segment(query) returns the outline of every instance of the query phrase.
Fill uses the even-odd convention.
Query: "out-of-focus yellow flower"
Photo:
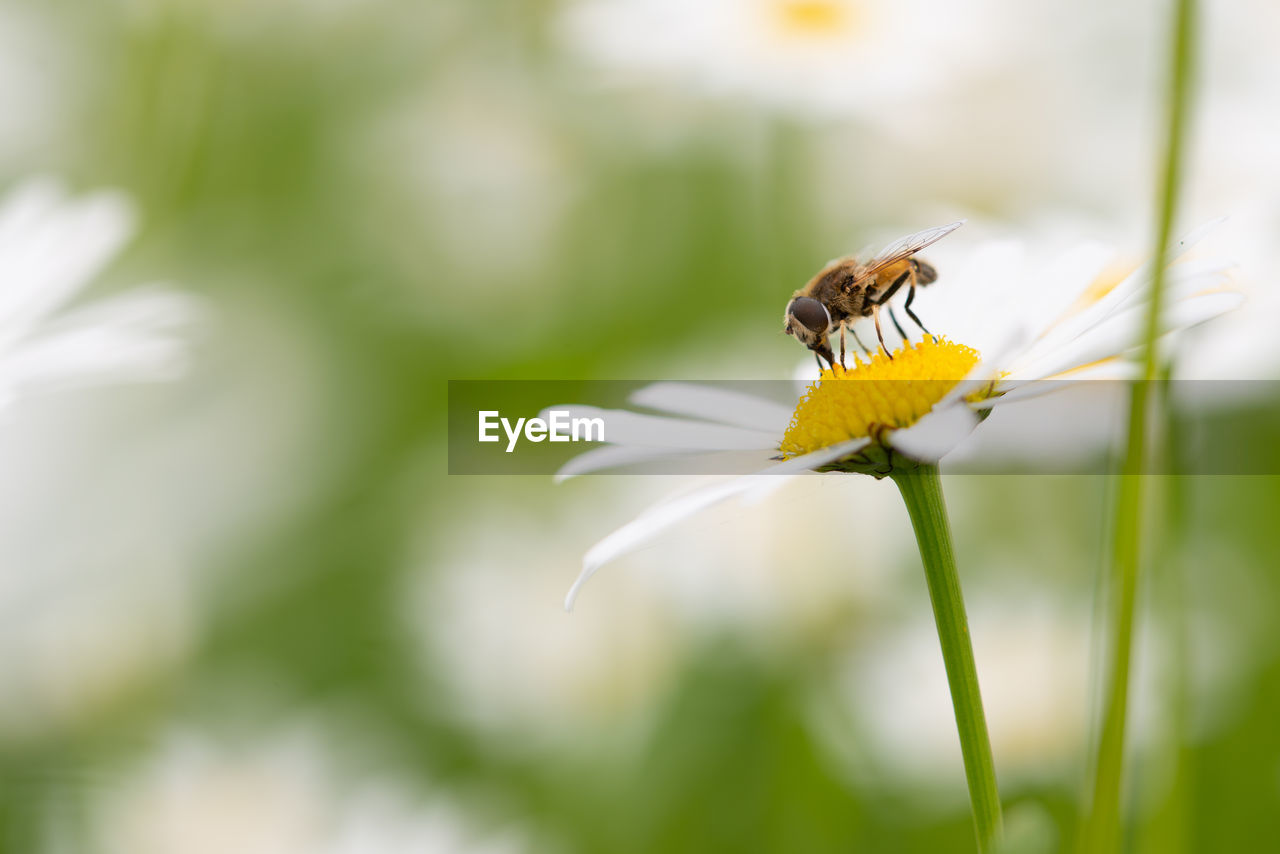
[[[620,78],[667,79],[709,94],[745,97],[791,113],[826,116],[902,108],[904,98],[954,84],[964,73],[987,65],[998,52],[989,48],[1000,35],[1002,18],[987,13],[988,3],[944,4],[879,0],[702,0],[693,4],[672,0],[580,0],[568,7],[559,27],[569,47]]]

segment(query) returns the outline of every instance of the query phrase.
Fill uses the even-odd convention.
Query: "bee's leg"
[[[904,305],[904,309],[909,316],[925,333],[930,335],[936,339],[922,323],[916,314],[912,311],[910,307],[916,292],[914,284],[909,290],[907,298]]]
[[[812,349],[819,372],[820,378],[824,371],[830,370],[834,370],[834,354],[828,346],[823,353],[816,349]]]
[[[907,335],[895,315],[890,305],[887,309],[891,320],[896,330],[905,343],[907,340]]]
[[[845,326],[841,323],[840,330],[840,364],[843,370],[845,367],[846,343],[845,330]]]
[[[849,331],[858,347],[862,352],[868,356],[870,356],[871,352],[860,340],[856,333],[856,331],[853,327],[849,327]]]
[[[913,292],[915,283],[915,271],[914,267],[909,266],[890,286],[875,299],[873,304],[877,306],[887,305],[889,301],[905,283],[909,283],[909,287]],[[890,318],[904,343],[908,340],[905,332],[890,307],[889,312]]]
[[[914,271],[910,268],[903,273],[882,293],[874,300],[874,304],[878,305],[882,305],[888,302],[908,279],[911,279],[911,287],[914,288]]]
[[[888,350],[885,344],[879,318],[879,305],[874,305],[872,314],[880,346],[884,353],[889,359],[893,359],[892,355]]]

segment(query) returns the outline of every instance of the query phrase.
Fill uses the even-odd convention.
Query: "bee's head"
[[[834,361],[828,338],[832,325],[830,313],[820,301],[809,297],[794,297],[787,305],[784,317],[784,332],[795,337],[808,348],[816,352],[830,363]]]

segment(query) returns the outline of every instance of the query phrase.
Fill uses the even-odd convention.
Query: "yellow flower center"
[[[975,349],[946,340],[926,338],[911,346],[904,345],[889,358],[879,351],[867,362],[855,355],[855,367],[847,370],[839,366],[823,371],[820,379],[811,385],[798,403],[789,426],[780,445],[783,456],[788,458],[808,453],[848,440],[870,436],[877,430],[906,427],[916,422],[973,369],[981,357]]]
[[[848,0],[774,0],[773,6],[776,19],[783,30],[790,34],[804,36],[821,36],[838,35],[848,31],[855,22],[854,10]]]

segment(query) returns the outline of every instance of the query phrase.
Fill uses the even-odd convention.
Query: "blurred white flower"
[[[3,3],[0,7],[0,167],[19,164],[56,138],[67,103],[65,88],[69,53],[56,36],[55,29],[43,14],[46,10],[34,4]]]
[[[748,508],[728,502],[708,509],[694,526],[686,527],[630,556],[618,568],[637,579],[661,578],[660,584],[646,583],[652,595],[660,595],[683,620],[691,636],[720,625],[738,629],[744,643],[756,643],[765,651],[808,640],[842,624],[849,613],[879,609],[896,596],[898,580],[893,557],[913,542],[908,521],[892,503],[886,502],[870,478],[793,479]],[[829,540],[810,532],[849,529],[849,506],[859,507],[856,530],[876,533],[859,541],[858,548],[832,561]],[[663,492],[669,493],[672,478],[659,478]],[[617,483],[614,488],[634,493],[634,484]],[[771,520],[769,525],[758,524],[762,516]],[[614,610],[611,603],[600,608],[607,612]],[[599,524],[608,524],[602,512]]]
[[[969,598],[970,622],[983,699],[996,763],[1004,782],[1042,784],[1080,775],[1090,736],[1096,631],[1091,605],[1066,590],[1046,590],[1042,584],[1037,590],[977,587]],[[893,777],[909,785],[932,784],[950,789],[958,803],[964,796],[960,773],[962,758],[933,616],[919,597],[912,599],[912,616],[867,635],[871,641],[850,649],[838,674],[842,713],[815,704],[813,719],[819,734],[852,774]],[[1144,618],[1135,656],[1130,734],[1135,750],[1155,749],[1173,728],[1189,725],[1172,706],[1186,702],[1190,728],[1176,736],[1198,743],[1226,725],[1266,647],[1257,634],[1267,623],[1259,608],[1241,607],[1239,584],[1247,585],[1248,569],[1230,572],[1223,591],[1217,575],[1211,581],[1192,580],[1198,589],[1182,619],[1186,638],[1179,644],[1171,621],[1156,607]],[[1005,579],[1021,575],[1025,566],[1002,564],[996,572]]]
[[[108,298],[85,307],[64,310],[89,285],[122,248],[132,232],[133,218],[128,202],[119,195],[103,192],[74,200],[52,180],[33,180],[21,185],[0,202],[0,405],[25,393],[75,385],[173,378],[185,364],[185,344],[176,332],[197,318],[198,303],[184,295],[153,288]]]
[[[111,192],[72,198],[56,181],[29,180],[0,201],[0,405],[25,396],[21,408],[5,408],[0,426],[0,591],[0,738],[16,740],[82,726],[180,665],[201,623],[199,573],[218,563],[233,536],[239,543],[293,511],[329,468],[317,468],[307,425],[318,423],[316,371],[285,318],[272,317],[263,303],[240,311],[224,304],[218,314],[236,333],[233,341],[186,383],[143,390],[41,395],[60,388],[173,378],[188,365],[188,348],[180,332],[205,316],[204,305],[192,297],[151,287],[77,306],[75,301],[120,250],[133,228],[128,201]]]
[[[247,742],[224,741],[198,731],[171,734],[136,772],[95,790],[89,806],[92,850],[107,854],[353,854],[401,854],[406,851],[439,854],[513,854],[531,849],[524,837],[511,827],[491,828],[444,796],[424,797],[390,779],[362,778],[342,769],[320,732],[300,728]],[[70,840],[62,847],[81,851]]]
[[[992,14],[991,2],[938,4],[919,0],[703,0],[691,4],[676,0],[579,0],[566,8],[559,28],[568,46],[604,69],[643,78],[667,78],[710,94],[747,97],[791,113],[825,116],[857,111],[873,116],[879,111],[900,109],[904,99],[946,85],[1000,57],[996,45],[1006,18]]]
[[[413,103],[399,115],[399,154],[395,162],[410,164],[407,176],[400,168],[387,175],[421,193],[431,219],[428,227],[438,234],[440,248],[466,272],[492,274],[493,247],[500,246],[507,263],[524,270],[539,268],[550,248],[574,182],[570,152],[538,111],[536,90],[523,88],[517,75],[477,74],[458,70],[446,90],[433,92],[427,104]]]
[[[0,673],[0,730],[22,731],[61,724],[93,711],[141,674],[171,667],[188,642],[187,581],[158,537],[131,550],[134,576],[109,578],[81,574],[73,590],[59,590],[61,580],[43,558],[77,551],[45,518],[32,517],[57,482],[35,474],[51,459],[70,461],[79,453],[74,440],[50,450],[50,438],[60,430],[47,424],[38,427],[40,453],[22,432],[34,423],[12,417],[5,420],[1,455],[11,488],[0,489],[0,507],[4,507],[4,572],[0,572]],[[31,180],[0,200],[0,407],[28,394],[70,386],[174,377],[185,363],[185,345],[177,333],[201,313],[195,299],[154,289],[106,299],[82,308],[63,310],[113,258],[131,232],[132,217],[126,200],[108,192],[73,200],[52,180]],[[116,610],[124,600],[142,606],[126,622],[116,619]],[[114,479],[108,468],[98,465],[91,480],[103,488]],[[58,525],[73,524],[73,502],[59,505]],[[87,543],[92,536],[91,525],[78,524],[74,543]],[[93,492],[84,485],[86,466],[74,475],[80,496]],[[42,541],[42,559],[24,547],[32,540]]]
[[[1280,64],[1273,59],[1274,46],[1280,38],[1280,6],[1267,0],[1240,0],[1232,3],[1206,4],[1198,27],[1203,59],[1197,63],[1199,83],[1188,141],[1185,209],[1228,218],[1229,226],[1213,235],[1212,250],[1232,259],[1237,266],[1236,284],[1247,298],[1241,311],[1187,335],[1188,349],[1196,358],[1174,360],[1175,378],[1197,380],[1280,380],[1280,339],[1274,334],[1274,318],[1280,316],[1280,291],[1276,276],[1280,260],[1280,159],[1275,155],[1280,134],[1280,111],[1273,107],[1280,86]],[[1182,386],[1179,392],[1198,401],[1217,397],[1234,401],[1272,392],[1272,383],[1205,382]]]
[[[465,335],[442,317],[473,305],[476,292],[501,289],[508,308],[524,320],[510,329],[510,335],[539,335],[539,320],[557,304],[546,296],[557,286],[552,264],[569,208],[577,193],[580,170],[575,170],[572,147],[549,119],[547,98],[517,68],[452,66],[448,74],[397,99],[363,131],[354,151],[353,167],[368,176],[369,201],[386,219],[400,221],[399,229],[376,229],[373,236],[387,260],[407,270],[406,280],[422,282],[425,274],[432,286],[430,301],[416,291],[402,303],[405,312],[423,312],[441,335]],[[495,249],[503,261],[495,264]]]
[[[1118,280],[1106,272],[1110,253],[1097,247],[1083,247],[1048,267],[1023,270],[1016,246],[988,243],[943,284],[931,286],[918,310],[939,330],[955,338],[903,340],[893,360],[877,352],[866,365],[857,356],[857,368],[826,370],[791,412],[779,404],[733,391],[675,383],[658,383],[632,395],[634,404],[667,413],[661,416],[583,406],[554,406],[574,417],[603,417],[610,443],[569,461],[560,477],[657,460],[691,460],[728,451],[754,453],[757,472],[706,486],[653,506],[588,550],[582,572],[565,599],[570,608],[582,585],[602,565],[642,545],[677,522],[731,497],[774,490],[786,478],[837,464],[840,469],[887,473],[895,455],[935,463],[968,437],[986,413],[1062,387],[1055,379],[1103,379],[1130,376],[1134,349],[1146,314],[1152,267],[1148,264]],[[1162,332],[1184,329],[1228,311],[1239,303],[1239,294],[1221,289],[1227,277],[1222,263],[1173,263],[1167,279],[1167,308],[1162,319]],[[876,341],[865,319],[862,340]],[[1179,255],[1194,239],[1180,242]]]
[[[1273,107],[1280,80],[1280,64],[1272,60],[1273,46],[1280,37],[1280,7],[1268,0],[1242,0],[1204,5],[1197,22],[1196,93],[1187,131],[1180,220],[1188,222],[1223,216],[1228,224],[1207,236],[1202,249],[1234,263],[1233,286],[1246,296],[1241,310],[1182,336],[1194,358],[1174,358],[1175,378],[1212,381],[1280,379],[1280,341],[1271,331],[1270,319],[1280,312],[1280,290],[1274,282],[1280,263],[1280,159],[1274,155],[1280,134],[1280,111]],[[1058,126],[1090,128],[1086,135],[1062,133],[1058,145],[1041,145],[1038,170],[1046,180],[1039,192],[1074,199],[1114,221],[1147,223],[1155,193],[1164,118],[1162,73],[1166,61],[1162,29],[1149,24],[1164,12],[1153,5],[1142,15],[1114,12],[1107,39],[1136,46],[1136,51],[1099,50],[1095,9],[1062,24],[1073,32],[1058,54],[1058,81],[1051,97]],[[1251,394],[1250,383],[1208,382],[1181,387],[1199,401],[1217,396],[1238,399]],[[1088,76],[1083,86],[1064,72],[1073,66]],[[985,170],[976,167],[970,171],[978,181]],[[1268,388],[1259,382],[1252,391]]]
[[[596,478],[571,503],[557,502],[554,519],[530,520],[528,506],[545,503],[532,495],[510,505],[495,505],[489,478],[483,504],[462,512],[456,524],[435,514],[432,540],[403,602],[403,623],[423,661],[424,684],[434,708],[449,705],[465,724],[496,735],[517,736],[523,749],[541,738],[591,744],[591,733],[617,734],[619,729],[639,722],[660,700],[682,653],[708,634],[723,630],[767,653],[795,640],[807,641],[841,623],[848,614],[880,607],[896,594],[892,556],[912,541],[907,519],[891,505],[869,494],[877,487],[869,478],[792,482],[751,511],[728,504],[710,510],[696,531],[685,531],[628,556],[597,592],[606,604],[567,617],[558,606],[563,594],[563,571],[578,562],[583,544],[608,520],[608,510],[619,500],[652,500],[670,489],[673,478],[653,476],[619,494],[619,484]],[[835,529],[847,524],[846,506],[858,503],[861,523],[876,533],[845,559],[831,562],[825,539],[796,532]],[[759,526],[756,513],[767,513],[775,524]],[[648,583],[655,574],[665,583]]]
[[[1280,338],[1275,335],[1275,318],[1280,317],[1280,289],[1276,283],[1276,270],[1280,268],[1280,256],[1274,235],[1280,234],[1280,175],[1273,191],[1265,197],[1238,204],[1230,213],[1229,225],[1214,243],[1213,251],[1234,260],[1233,285],[1244,295],[1241,310],[1233,312],[1221,322],[1186,331],[1172,360],[1174,379],[1204,381],[1180,384],[1175,396],[1206,402],[1238,400],[1274,389],[1274,383],[1252,381],[1280,379]]]
[[[978,594],[970,602],[973,641],[994,755],[1003,780],[1055,781],[1072,772],[1084,750],[1090,711],[1090,609],[1049,597],[991,597]],[[909,780],[960,780],[947,772],[961,768],[961,754],[933,617],[927,610],[919,610],[911,620],[876,636],[874,641],[851,652],[840,685],[861,736],[857,742],[872,752],[870,765],[864,758],[855,765]],[[855,749],[838,726],[819,726],[838,753]]]
[[[579,738],[593,727],[614,726],[651,706],[678,651],[670,617],[655,596],[633,588],[613,597],[618,608],[570,621],[555,604],[560,597],[560,570],[577,558],[563,528],[536,524],[514,508],[497,508],[489,500],[483,512],[456,526],[436,524],[448,537],[435,536],[403,602],[402,618],[422,661],[432,707],[451,706],[467,724],[497,735],[519,735],[525,747],[530,735]]]
[[[1273,319],[1280,315],[1280,289],[1275,281],[1280,262],[1280,160],[1275,156],[1276,140],[1280,138],[1280,112],[1270,107],[1280,84],[1280,64],[1260,60],[1280,36],[1280,10],[1272,3],[1249,2],[1211,7],[1206,51],[1217,60],[1204,62],[1206,79],[1189,145],[1192,156],[1186,174],[1187,208],[1227,217],[1231,226],[1214,235],[1212,250],[1236,261],[1238,286],[1246,296],[1245,307],[1224,323],[1211,325],[1188,336],[1195,346],[1196,358],[1175,360],[1176,377],[1199,380],[1280,380],[1280,341],[1274,333]],[[1238,398],[1250,395],[1250,383],[1199,383],[1199,394]]]
[[[195,624],[190,569],[174,555],[157,554],[158,549],[135,545],[123,572],[110,574],[88,570],[81,564],[71,576],[56,561],[42,560],[7,541],[2,552],[6,568],[0,579],[0,739],[15,742],[81,724],[105,712],[129,692],[177,669],[192,646]],[[41,530],[46,551],[71,562],[85,559],[74,550],[49,545],[50,531]],[[87,525],[76,534],[103,545]]]
[[[87,726],[181,668],[205,624],[210,574],[230,566],[228,558],[297,514],[320,494],[344,458],[338,448],[320,448],[314,424],[339,432],[321,364],[287,315],[275,314],[257,299],[245,307],[223,302],[191,373],[183,382],[124,389],[106,388],[29,399],[0,420],[0,582],[0,741],[15,742]],[[234,329],[234,336],[221,337],[219,329]]]

